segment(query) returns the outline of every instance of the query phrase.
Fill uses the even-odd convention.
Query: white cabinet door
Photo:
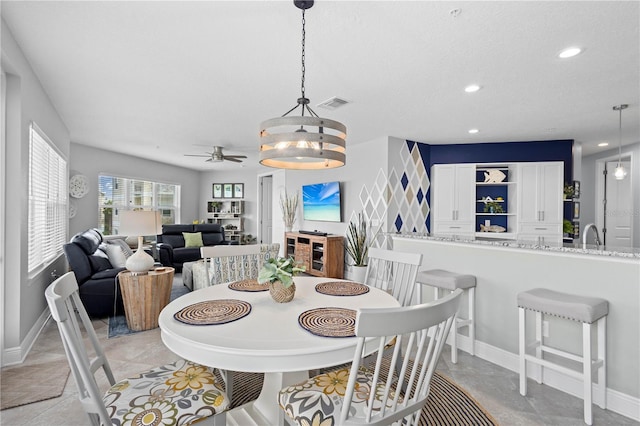
[[[473,226],[475,207],[474,191],[475,185],[475,164],[447,164],[445,165],[434,165],[432,169],[432,190],[431,207],[433,215],[431,232],[436,233],[441,233],[465,235],[472,235],[474,230]]]
[[[564,172],[562,163],[544,163],[540,165],[540,209],[542,216],[542,221],[546,223],[561,223],[563,219],[563,178]]]
[[[562,195],[563,187],[563,162],[539,162],[537,163],[523,163],[519,164],[518,193],[519,206],[518,213],[519,233],[523,235],[527,234],[530,236],[532,231],[538,235],[552,235],[561,237],[563,213]]]

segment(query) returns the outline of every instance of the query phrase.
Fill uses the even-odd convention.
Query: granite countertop
[[[521,249],[537,250],[564,253],[580,254],[615,257],[634,259],[640,259],[640,248],[618,248],[610,247],[598,248],[594,245],[588,245],[584,249],[581,243],[565,243],[557,246],[549,245],[538,245],[528,241],[521,241],[509,239],[466,239],[462,237],[428,235],[419,233],[386,233],[391,237],[397,237],[428,240],[433,241],[463,243],[501,247],[507,247]]]

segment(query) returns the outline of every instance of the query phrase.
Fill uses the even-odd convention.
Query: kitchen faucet
[[[584,229],[582,238],[583,242],[583,249],[586,249],[587,242],[587,235],[590,228],[593,228],[595,235],[595,240],[596,248],[600,247],[601,243],[596,225],[594,223],[590,223],[586,225]]]

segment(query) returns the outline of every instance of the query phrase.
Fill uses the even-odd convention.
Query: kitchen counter
[[[463,274],[473,274],[476,278],[476,355],[513,371],[518,371],[518,322],[517,293],[535,288],[547,288],[566,293],[607,299],[609,303],[609,313],[607,319],[607,404],[610,409],[640,421],[640,307],[640,254],[569,246],[552,247],[534,245],[516,241],[476,240],[465,240],[433,236],[389,234],[394,250],[423,255],[421,270],[442,269]],[[552,316],[546,316],[549,326],[549,344],[574,353],[581,354],[581,324]],[[543,376],[544,383],[577,396],[582,394],[580,382],[566,375],[546,370]],[[460,349],[467,350],[471,343],[467,334],[459,339]],[[433,291],[422,291],[424,302],[431,300]],[[467,302],[461,301],[463,315]]]
[[[460,237],[429,235],[414,233],[397,234],[391,233],[387,235],[393,238],[397,237],[435,241],[470,244],[499,247],[506,247],[510,248],[564,253],[571,254],[601,256],[605,256],[621,258],[636,259],[640,262],[640,248],[597,247],[592,244],[588,244],[585,249],[581,243],[564,243],[561,245],[541,245],[535,244],[529,241],[521,241],[510,239],[505,239],[495,238],[496,234],[490,234],[490,237],[476,237],[476,239],[467,239]]]

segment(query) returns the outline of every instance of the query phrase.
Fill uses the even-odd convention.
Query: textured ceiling
[[[506,1],[451,2],[318,1],[307,13],[306,93],[314,106],[336,95],[352,103],[335,110],[314,108],[319,115],[346,123],[348,129],[347,144],[356,144],[386,135],[435,144],[562,139],[574,139],[583,146],[583,154],[597,153],[599,142],[608,141],[614,149],[618,140],[618,116],[611,106],[626,102],[631,105],[623,114],[623,144],[640,141],[640,2]],[[211,150],[207,146],[224,145],[226,154],[244,154],[251,157],[242,165],[253,168],[257,163],[259,122],[288,112],[300,95],[301,14],[290,1],[103,2],[1,1],[1,14],[71,133],[71,141],[199,170],[222,170],[241,167],[234,163],[206,163],[204,158],[183,156]],[[572,44],[585,48],[583,54],[562,61],[555,55]],[[480,84],[483,90],[469,95],[462,90],[470,83]],[[462,11],[456,18],[449,12],[456,7]],[[469,128],[479,128],[477,135],[468,134]]]

